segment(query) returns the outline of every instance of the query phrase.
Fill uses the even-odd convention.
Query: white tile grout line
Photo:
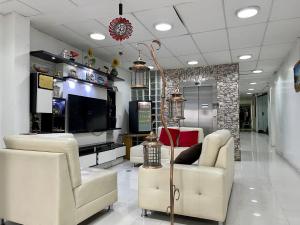
[[[230,43],[229,34],[228,26],[226,17],[225,4],[225,0],[222,0],[222,6],[224,18],[225,26],[226,33],[227,37],[227,41],[230,55],[231,59],[231,63],[233,63],[232,51]]]
[[[270,21],[271,16],[273,11],[274,0],[271,1],[270,9],[266,23],[266,25],[263,36],[262,41],[261,43],[259,52],[258,57],[257,63],[256,66],[256,70],[259,63],[261,55],[261,52],[263,45],[266,35],[268,27],[269,27]]]

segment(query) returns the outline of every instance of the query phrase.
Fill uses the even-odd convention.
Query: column
[[[2,36],[2,48],[1,50],[2,54],[0,79],[1,87],[0,93],[1,101],[1,106],[0,111],[2,136],[29,132],[29,111],[30,97],[29,93],[30,79],[30,66],[29,62],[30,58],[29,54],[30,50],[30,23],[29,19],[15,13],[11,13],[2,17]],[[1,136],[1,143],[3,144]]]

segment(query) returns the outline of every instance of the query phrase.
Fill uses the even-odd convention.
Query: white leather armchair
[[[31,135],[18,135],[5,138],[5,142],[7,149],[0,150],[0,218],[26,225],[75,225],[117,201],[117,174],[113,171],[91,168],[81,171],[79,163],[78,144],[72,135],[57,136]]]
[[[224,222],[226,217],[227,209],[233,182],[234,166],[233,138],[228,130],[219,130],[205,137],[201,157],[200,155],[199,165],[175,165],[174,174],[174,182],[176,186],[180,191],[180,199],[175,202],[175,212],[176,214]],[[169,202],[169,167],[166,163],[161,169],[146,169],[141,166],[139,169],[139,207],[143,209],[166,212]]]

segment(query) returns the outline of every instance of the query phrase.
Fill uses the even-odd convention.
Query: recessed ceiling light
[[[259,11],[260,8],[257,6],[251,6],[249,7],[248,7],[237,10],[236,14],[238,18],[245,19],[253,17],[257,15]]]
[[[254,190],[256,188],[253,187],[249,187],[250,190]],[[248,93],[247,92],[247,94],[248,94]],[[251,94],[251,93],[250,92],[250,94]]]
[[[252,88],[248,89],[248,91],[255,91],[253,90],[255,89]]]
[[[258,203],[258,201],[254,199],[250,201],[253,203]]]
[[[53,57],[50,58],[53,60],[57,59],[53,56]]]
[[[252,57],[252,55],[242,55],[238,57],[240,60],[245,60],[253,58]]]
[[[90,38],[96,40],[104,40],[105,39],[105,35],[104,35],[100,33],[92,33],[91,35],[90,33]]]
[[[245,93],[248,95],[252,95],[252,93],[248,92],[249,93]],[[254,190],[252,189],[250,188],[250,190]]]
[[[172,25],[171,25],[167,23],[160,23],[155,25],[155,29],[159,31],[168,31],[172,29]]]
[[[257,74],[262,73],[264,71],[260,69],[256,69],[258,70],[253,70],[252,73]]]
[[[253,213],[253,216],[258,217],[262,216],[261,215],[260,213]]]
[[[149,69],[152,70],[155,68],[152,66],[148,66]]]
[[[188,61],[188,64],[191,65],[197,65],[198,63],[198,61],[194,60]]]
[[[254,82],[252,82],[248,84],[252,85],[256,85],[258,83]]]

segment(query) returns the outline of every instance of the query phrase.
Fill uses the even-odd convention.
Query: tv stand
[[[79,148],[79,154],[81,167],[90,167],[99,165],[107,162],[116,160],[118,158],[122,157],[126,155],[126,147],[122,144],[120,144],[112,142],[98,142],[100,143],[96,143],[84,145],[80,145]]]

